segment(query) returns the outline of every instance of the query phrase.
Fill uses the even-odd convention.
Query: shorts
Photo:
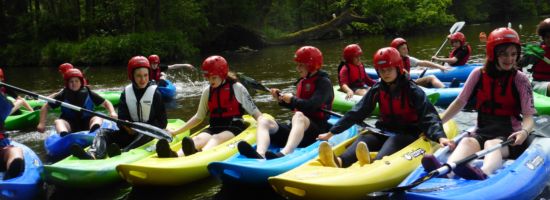
[[[540,94],[547,96],[548,96],[547,92],[548,90],[548,86],[550,83],[550,82],[546,81],[532,81],[532,83],[533,91]]]
[[[224,131],[230,131],[235,136],[239,135],[239,134],[247,128],[242,118],[234,118],[231,120],[225,120],[225,122],[221,122],[217,120],[211,120],[210,125],[211,126],[202,131],[212,135],[218,134]]]
[[[509,145],[508,147],[509,151],[509,155],[508,158],[514,159],[518,157],[526,150],[530,143],[534,138],[534,135],[530,135],[521,145],[513,146]],[[493,138],[489,138],[485,136],[479,135],[475,135],[474,137],[478,142],[482,148],[487,140],[497,139],[501,139],[502,141],[506,141],[508,137],[500,136]]]
[[[72,119],[74,118],[67,119],[64,117],[60,117],[60,119],[62,119],[68,122],[70,126],[71,133],[82,131],[89,130],[89,127],[90,121],[92,117],[87,117],[84,119]]]
[[[304,147],[309,145],[317,141],[316,139],[319,134],[325,133],[329,131],[330,125],[327,124],[323,126],[325,127],[321,127],[316,123],[310,120],[310,124],[308,128],[305,132],[301,142],[297,147]],[[277,121],[278,128],[277,132],[270,135],[271,145],[278,147],[284,147],[286,144],[293,124],[282,124]]]

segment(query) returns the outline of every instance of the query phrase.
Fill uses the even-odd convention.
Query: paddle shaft
[[[153,130],[149,127],[144,126],[140,124],[122,120],[111,117],[105,114],[96,112],[76,106],[65,102],[60,101],[41,95],[35,93],[27,90],[10,85],[0,81],[0,84],[6,87],[14,90],[31,96],[35,98],[41,99],[53,104],[59,105],[79,112],[83,112],[106,119],[110,120],[128,127],[145,130],[150,130],[154,132],[158,132],[158,130]],[[162,135],[151,134],[150,136],[158,138],[162,138],[171,141],[171,138],[167,138],[166,134],[161,136]]]

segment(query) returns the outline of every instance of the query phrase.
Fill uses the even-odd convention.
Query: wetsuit
[[[79,90],[75,92],[67,88],[65,88],[60,92],[56,94],[53,98],[59,101],[67,103],[93,111],[95,106],[98,106],[104,103],[105,99],[89,89],[86,85]],[[67,121],[70,125],[72,132],[76,132],[89,129],[90,120],[93,116],[87,113],[75,111],[61,106],[61,115],[59,118]],[[61,105],[53,103],[47,103],[53,109],[57,108]]]

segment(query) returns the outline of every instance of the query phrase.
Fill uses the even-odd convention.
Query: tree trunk
[[[286,35],[275,39],[267,40],[266,43],[270,45],[278,45],[291,44],[308,40],[312,40],[320,38],[331,31],[335,31],[340,27],[348,24],[352,22],[356,22],[371,23],[378,20],[374,16],[366,17],[358,16],[353,10],[349,9],[340,14],[338,17],[332,19],[329,21],[313,27],[308,28],[292,33]]]

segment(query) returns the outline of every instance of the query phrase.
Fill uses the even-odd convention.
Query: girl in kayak
[[[484,179],[502,166],[502,159],[510,156],[514,157],[522,153],[527,146],[525,141],[534,126],[533,116],[536,112],[534,108],[532,90],[527,76],[516,68],[516,64],[519,59],[521,50],[519,35],[511,28],[497,28],[489,34],[486,47],[486,62],[483,67],[473,70],[465,83],[463,90],[442,115],[443,122],[450,120],[464,107],[471,96],[476,96],[476,109],[478,113],[476,135],[463,138],[449,158],[447,162],[455,162],[483,149],[492,147],[510,138],[515,138],[514,142],[511,147],[504,147],[485,156],[481,170],[468,164],[457,166],[453,171],[462,178],[480,180]],[[432,156],[425,156],[422,162],[426,170],[430,171],[442,165]]]
[[[24,161],[23,150],[10,144],[7,134],[4,133],[4,123],[13,105],[9,100],[7,100],[3,93],[0,93],[0,156],[0,171],[4,172],[3,180],[7,180],[18,176],[24,172],[25,166]]]
[[[390,46],[398,50],[401,56],[403,61],[404,68],[408,73],[412,69],[410,68],[419,66],[424,67],[428,67],[438,69],[445,71],[452,68],[444,66],[428,61],[424,60],[420,60],[416,58],[409,55],[409,50],[408,45],[406,40],[402,38],[396,38],[392,41]],[[444,88],[445,86],[438,78],[432,75],[431,75],[416,79],[415,82],[420,86],[431,88]]]
[[[14,99],[13,106],[9,114],[13,114],[17,111],[22,107],[26,108],[27,110],[32,112],[34,110],[28,103],[25,99],[19,96],[12,90],[11,89],[0,86],[0,94],[6,96],[6,95],[11,97]],[[0,68],[0,82],[4,82],[5,80],[4,72],[2,68]]]
[[[373,80],[366,74],[363,63],[361,61],[360,57],[363,53],[361,47],[357,44],[350,44],[343,49],[343,55],[344,61],[340,63],[338,69],[339,74],[338,78],[341,90],[346,93],[346,99],[350,99],[354,94],[357,95],[363,96],[368,92],[368,87],[371,87],[377,82]]]
[[[359,160],[361,165],[371,163],[367,146],[372,150],[378,151],[375,161],[383,157],[396,152],[419,138],[420,133],[424,132],[430,139],[444,145],[454,145],[453,141],[446,138],[440,117],[434,107],[428,100],[424,92],[412,81],[408,77],[403,65],[403,61],[397,49],[390,47],[385,47],[377,51],[374,55],[374,66],[382,80],[374,85],[354,108],[348,112],[326,133],[319,135],[318,140],[327,140],[335,134],[340,133],[357,123],[361,122],[372,113],[378,103],[380,108],[380,117],[375,126],[385,131],[395,132],[392,136],[376,134],[366,134],[359,136],[355,142],[340,156],[336,157],[327,141],[322,142],[319,148],[319,155],[322,165],[329,167],[347,167]]]
[[[149,77],[151,68],[148,59],[143,56],[134,56],[129,60],[127,69],[128,77],[132,83],[126,86],[120,97],[120,102],[117,115],[119,119],[131,122],[140,122],[164,129],[168,123],[166,112],[161,94],[156,90],[157,86],[150,81]],[[122,154],[120,147],[124,147],[122,151],[127,151],[140,146],[152,140],[152,137],[137,133],[132,129],[128,127],[119,125],[119,130],[114,132],[109,129],[100,129],[95,137],[90,149],[86,152],[79,146],[75,144],[71,148],[71,153],[75,156],[81,159],[102,159],[107,156],[112,157]]]
[[[311,46],[304,46],[295,51],[294,60],[297,64],[296,69],[301,77],[297,83],[297,89],[296,96],[290,93],[281,93],[281,90],[274,88],[270,91],[274,99],[279,102],[279,105],[289,108],[295,112],[290,124],[283,124],[279,122],[271,121],[260,122],[258,125],[257,136],[257,149],[255,150],[248,143],[243,141],[237,144],[240,153],[248,158],[267,159],[272,159],[282,157],[293,152],[296,147],[300,147],[307,146],[315,142],[318,134],[328,131],[331,126],[327,121],[330,116],[321,109],[331,110],[332,103],[334,96],[332,85],[327,73],[321,69],[323,61],[323,57],[321,51],[315,47]],[[267,150],[270,144],[279,147],[284,147],[278,152],[272,152]]]
[[[227,61],[221,56],[214,55],[205,59],[202,64],[202,69],[205,77],[209,80],[210,86],[204,89],[202,93],[197,112],[184,126],[179,129],[172,132],[172,135],[176,135],[193,128],[200,124],[209,114],[209,120],[210,127],[204,130],[196,136],[192,138],[188,137],[183,138],[182,143],[182,152],[186,157],[197,152],[210,149],[234,137],[247,128],[242,117],[245,111],[252,116],[259,122],[263,120],[262,114],[253,101],[245,87],[239,82],[233,73],[228,73],[229,69]],[[159,157],[178,157],[177,152],[172,152],[166,140],[160,140],[157,144],[157,153]]]
[[[461,32],[457,32],[449,35],[448,38],[453,49],[450,53],[448,58],[442,58],[435,56],[432,57],[432,60],[436,61],[445,62],[452,66],[461,66],[466,64],[470,56],[472,51],[470,46],[466,41],[465,35]]]
[[[163,80],[165,79],[165,75],[164,73],[169,70],[179,69],[184,67],[190,69],[190,70],[194,70],[194,66],[193,66],[189,64],[174,64],[170,65],[160,64],[160,57],[157,55],[152,54],[148,58],[148,59],[151,65],[151,74],[152,72],[151,79],[156,82],[158,86],[165,86],[168,84]]]
[[[107,101],[96,93],[90,90],[85,84],[85,79],[82,73],[79,69],[74,68],[66,71],[64,75],[65,88],[53,96],[54,99],[91,110],[96,106],[102,105],[109,113],[113,117],[118,117],[111,102]],[[84,113],[75,111],[67,108],[61,107],[61,116],[55,120],[55,129],[62,137],[72,132],[76,132],[84,130],[88,130],[93,131],[100,127],[102,120],[101,118]],[[50,108],[54,109],[60,106],[55,104],[48,103],[43,105],[40,111],[40,120],[37,129],[40,132],[44,132],[48,112]]]

